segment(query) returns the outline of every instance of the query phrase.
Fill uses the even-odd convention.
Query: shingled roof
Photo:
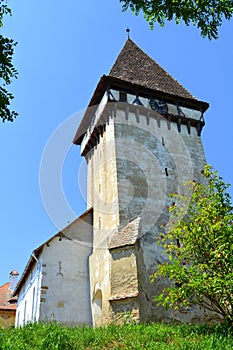
[[[124,80],[150,89],[157,90],[170,94],[176,95],[181,97],[190,98],[194,98],[189,92],[170,75],[156,62],[143,51],[130,39],[128,39],[125,44],[112,68],[109,75]]]
[[[135,243],[139,235],[139,226],[141,218],[137,217],[131,221],[125,226],[113,235],[109,244],[108,249],[112,249],[124,246],[136,244]]]
[[[131,39],[127,39],[127,40],[119,55],[110,71],[109,75],[103,75],[100,79],[87,108],[73,140],[73,143],[80,145],[85,133],[89,126],[96,109],[102,98],[105,92],[109,88],[127,92],[131,94],[137,94],[144,97],[150,97],[155,96],[159,99],[190,108],[205,112],[209,107],[208,103],[198,100],[193,96],[179,83],[170,75],[156,62],[137,46]]]

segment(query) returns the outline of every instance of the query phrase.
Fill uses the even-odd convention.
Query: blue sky
[[[0,183],[1,195],[1,226],[0,285],[6,282],[10,271],[16,268],[21,274],[33,249],[37,247],[85,210],[86,204],[82,194],[85,180],[78,181],[78,174],[83,167],[78,148],[71,143],[76,130],[76,120],[71,118],[71,124],[66,122],[68,118],[86,107],[100,77],[108,73],[123,45],[127,37],[125,30],[128,25],[131,30],[131,38],[197,98],[209,102],[211,106],[205,115],[206,125],[202,135],[207,161],[219,170],[225,181],[233,184],[232,159],[232,138],[233,120],[232,116],[233,76],[233,52],[232,43],[233,21],[224,23],[220,31],[220,37],[216,42],[201,38],[198,29],[167,23],[164,28],[156,26],[152,32],[142,16],[136,17],[129,12],[122,13],[118,0],[87,1],[67,0],[33,1],[8,1],[14,15],[5,21],[4,33],[14,38],[18,43],[14,58],[15,65],[19,72],[19,78],[10,87],[15,96],[13,106],[20,116],[12,123],[0,123],[1,163],[1,179]],[[65,141],[61,132],[67,125],[68,129],[66,136],[71,132],[70,144],[66,144],[66,154],[56,181],[62,181],[64,196],[71,209],[62,211],[56,196],[56,191],[51,193],[53,203],[58,203],[58,221],[53,219],[42,202],[40,180],[40,168],[42,156],[47,143],[51,144],[51,136],[59,125],[63,127],[55,135],[55,153],[60,154]],[[43,181],[48,178],[48,187],[52,184],[56,168],[53,162],[48,164],[48,169],[43,161]]]

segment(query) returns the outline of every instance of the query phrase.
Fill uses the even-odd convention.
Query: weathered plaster
[[[88,185],[92,194],[89,204],[94,207],[94,251],[90,259],[91,279],[90,285],[93,301],[95,297],[95,288],[101,291],[101,317],[97,316],[95,322],[95,313],[91,308],[95,326],[104,323],[118,319],[123,310],[133,312],[137,319],[143,322],[154,320],[173,320],[182,321],[201,320],[204,312],[196,309],[187,314],[175,313],[156,306],[153,297],[168,283],[164,280],[151,284],[149,278],[156,268],[167,259],[161,247],[156,244],[159,233],[163,230],[162,226],[169,220],[168,207],[172,202],[168,194],[185,191],[184,182],[194,179],[200,181],[202,170],[206,162],[201,140],[195,127],[182,124],[179,129],[176,122],[170,122],[162,116],[148,108],[113,102],[109,108],[109,120],[103,135],[88,157]],[[125,247],[111,251],[111,257],[107,249],[108,238],[115,230],[121,228],[134,218],[141,216],[140,230],[137,243],[130,252]],[[186,108],[182,110],[188,118],[200,119],[201,113]],[[139,291],[138,297],[128,298],[126,293],[135,292],[135,289]],[[169,110],[177,110],[177,106],[169,105]],[[146,107],[147,99],[140,98]],[[117,93],[112,91],[116,99]],[[113,298],[114,294],[121,296]],[[101,216],[101,222],[98,221]]]
[[[41,246],[41,251],[39,259],[35,259],[35,263],[32,269],[27,272],[27,277],[20,290],[17,308],[16,323],[17,327],[28,322],[32,322],[40,320],[55,320],[62,323],[83,324],[92,325],[90,301],[89,274],[89,267],[88,258],[92,251],[92,212],[90,211],[85,217],[79,218],[64,229],[60,235],[56,235],[46,243]]]

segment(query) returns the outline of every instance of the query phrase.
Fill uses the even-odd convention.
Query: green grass
[[[0,350],[66,350],[99,349],[103,350],[112,349],[141,349],[145,350],[150,349],[173,349],[186,350],[184,349],[207,350],[211,349],[218,350],[228,350],[233,349],[233,332],[222,326],[217,326],[213,327],[207,326],[155,324],[147,325],[140,325],[126,324],[122,326],[111,325],[107,327],[102,327],[95,329],[84,327],[74,327],[62,326],[55,322],[47,323],[29,324],[22,328],[14,329],[15,328],[4,329],[0,329]]]

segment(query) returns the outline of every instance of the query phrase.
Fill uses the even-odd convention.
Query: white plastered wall
[[[40,293],[41,281],[42,273],[41,275],[42,261],[42,255],[37,263],[35,259],[35,264],[33,268],[27,278],[19,294],[18,299],[16,315],[16,320],[15,324],[17,327],[25,324],[26,323],[31,322],[38,321],[39,317],[40,299]]]
[[[55,237],[49,244],[44,246],[43,259],[43,274],[41,286],[42,295],[41,296],[41,305],[40,320],[53,319],[61,323],[82,324],[92,325],[91,317],[89,283],[89,271],[88,258],[92,250],[92,224],[91,216],[86,220],[78,220],[62,231],[67,237]]]

